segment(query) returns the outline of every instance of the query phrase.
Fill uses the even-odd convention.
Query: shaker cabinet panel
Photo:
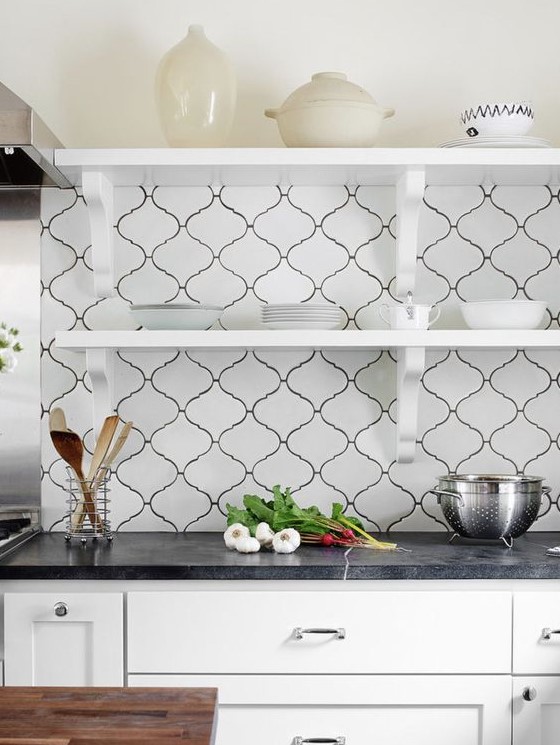
[[[511,673],[511,595],[503,592],[362,592],[314,591],[310,592],[279,591],[200,592],[131,592],[128,597],[128,670],[132,673],[241,673],[262,674],[427,673]],[[488,633],[488,618],[500,632],[498,636]]]
[[[513,670],[514,674],[543,674],[556,675],[560,674],[560,592],[519,592],[514,594],[513,607]]]
[[[513,745],[558,745],[560,729],[560,676],[540,677],[524,677],[514,678],[513,687]]]
[[[4,606],[5,644],[5,685],[64,686],[119,686],[123,684],[123,595],[113,593],[84,593],[31,593],[6,594]]]
[[[292,745],[310,738],[320,738],[316,742],[345,743],[349,745],[370,745],[374,743],[410,743],[424,745],[511,745],[510,701],[511,685],[509,676],[184,676],[131,675],[128,682],[130,686],[217,686],[219,690],[219,713],[216,745]]]

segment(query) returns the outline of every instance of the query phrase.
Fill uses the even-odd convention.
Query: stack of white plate
[[[220,318],[224,307],[211,305],[175,303],[170,302],[162,304],[142,304],[130,305],[130,312],[137,323],[146,329],[155,330],[201,330],[208,329]]]
[[[548,148],[552,147],[551,143],[544,139],[523,135],[487,135],[485,136],[467,137],[443,143],[439,146],[445,148],[544,148]]]
[[[265,327],[273,329],[333,329],[338,328],[343,324],[344,314],[341,308],[335,305],[323,303],[289,303],[287,304],[268,304],[262,308],[262,321]]]

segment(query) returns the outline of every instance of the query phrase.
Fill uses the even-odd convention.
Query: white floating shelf
[[[536,348],[541,349],[560,348],[560,330],[430,330],[424,331],[364,330],[264,330],[158,331],[141,330],[73,331],[59,331],[56,335],[56,347],[77,351],[100,349],[139,351],[165,349],[188,349],[199,350],[224,349],[277,350],[304,349],[345,350],[421,348],[432,349]]]
[[[560,148],[484,149],[486,148],[430,148],[180,148],[124,149],[64,149],[55,151],[55,163],[73,185],[81,185],[83,172],[101,172],[114,186],[201,185],[396,185],[403,174],[412,169],[425,169],[426,185],[494,184],[523,185],[556,184],[560,182]]]
[[[94,427],[98,430],[106,414],[114,410],[113,381],[114,355],[116,351],[138,352],[185,349],[194,350],[287,350],[304,349],[330,351],[380,350],[396,350],[397,368],[397,461],[403,463],[413,461],[416,447],[418,414],[418,399],[420,383],[425,366],[425,351],[432,349],[491,349],[518,348],[549,349],[560,348],[560,330],[490,330],[486,331],[458,330],[399,331],[387,330],[243,330],[189,331],[153,330],[87,331],[61,331],[56,334],[56,347],[86,353],[87,367],[92,385]]]

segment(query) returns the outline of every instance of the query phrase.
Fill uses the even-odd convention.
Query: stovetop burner
[[[7,519],[0,519],[0,539],[7,539],[11,534],[18,533],[24,528],[31,525],[31,518]]]
[[[39,516],[39,508],[34,506],[33,507],[13,505],[0,505],[0,557],[5,555],[16,547],[30,539],[37,533],[41,531]]]

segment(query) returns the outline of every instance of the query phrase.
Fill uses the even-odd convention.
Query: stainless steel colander
[[[444,518],[457,535],[471,538],[492,539],[502,539],[508,546],[512,546],[512,540],[526,532],[537,517],[541,503],[542,495],[550,492],[550,487],[542,485],[543,477],[521,475],[517,476],[490,474],[450,474],[438,477],[439,485],[428,491],[437,496]]]

